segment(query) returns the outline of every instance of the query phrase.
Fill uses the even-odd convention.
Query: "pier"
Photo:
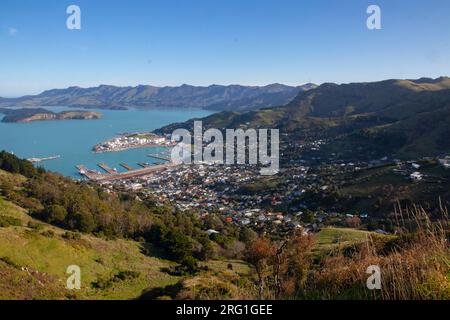
[[[137,164],[143,168],[146,168],[152,166],[148,163],[139,163]]]
[[[150,166],[147,166],[142,169],[136,169],[121,173],[118,173],[111,170],[112,173],[102,174],[89,169],[83,165],[78,165],[76,166],[80,174],[84,176],[90,180],[97,182],[109,182],[119,180],[123,180],[135,178],[145,176],[154,173],[166,170],[167,168],[175,166],[172,162],[167,164]],[[110,167],[106,166],[108,169]],[[103,167],[102,169],[106,171]]]
[[[121,163],[120,165],[124,168],[128,170],[129,171],[135,170],[134,169],[134,168],[130,166],[125,163]]]
[[[36,163],[44,161],[55,160],[60,158],[61,156],[59,155],[54,156],[41,158],[31,158],[27,159],[29,162]]]
[[[171,162],[171,159],[170,158],[159,155],[152,154],[148,154],[147,157],[149,157],[162,160],[169,162]]]
[[[161,171],[163,171],[170,167],[175,166],[175,164],[169,163],[171,164],[157,165],[148,167],[141,169],[136,169],[131,171],[120,173],[108,174],[100,175],[91,180],[98,182],[108,182],[112,181],[130,179],[144,176]]]
[[[98,166],[108,173],[111,174],[115,174],[116,172],[107,165],[104,163],[99,163]]]
[[[88,169],[86,166],[82,165],[77,165],[76,167],[80,175],[84,176],[90,180],[95,180],[100,177],[103,176],[93,170]]]

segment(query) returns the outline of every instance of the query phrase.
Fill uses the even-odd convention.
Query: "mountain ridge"
[[[334,142],[327,148],[323,148],[324,152],[337,153],[347,150],[349,154],[354,154],[354,150],[359,150],[373,157],[385,154],[396,156],[432,156],[442,153],[450,152],[450,143],[446,142],[450,134],[448,127],[450,119],[450,77],[441,77],[436,79],[422,78],[415,80],[401,80],[393,79],[375,82],[340,84],[326,83],[307,91],[301,92],[290,102],[283,106],[264,108],[259,110],[242,112],[224,112],[212,115],[202,119],[205,128],[277,128],[287,135],[284,142],[301,141],[305,139],[327,139]],[[171,133],[176,127],[192,129],[192,119],[184,123],[170,125],[154,131],[158,133]]]
[[[102,85],[95,87],[84,88],[76,86],[72,86],[64,89],[52,89],[44,91],[37,95],[29,95],[17,98],[0,98],[0,107],[18,107],[59,106],[112,109],[121,109],[129,107],[145,108],[199,108],[217,111],[228,110],[250,110],[270,106],[282,105],[287,103],[297,95],[300,91],[309,90],[317,86],[311,83],[296,87],[275,83],[264,86],[223,85],[195,86],[184,84],[177,87],[159,87],[148,85],[143,85],[122,87],[109,85]]]

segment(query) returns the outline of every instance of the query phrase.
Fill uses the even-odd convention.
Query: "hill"
[[[173,284],[178,281],[178,277],[171,276],[160,269],[170,267],[175,263],[144,254],[145,250],[140,243],[128,240],[105,240],[84,234],[74,238],[70,238],[65,230],[50,225],[36,220],[27,215],[26,210],[0,198],[0,220],[5,221],[7,217],[12,222],[10,226],[3,225],[0,229],[0,299],[131,299],[136,298],[146,289]],[[82,276],[82,289],[73,291],[66,289],[66,281],[68,277],[66,270],[69,265],[77,265],[81,268]]]
[[[294,87],[278,84],[271,84],[264,87],[232,85],[227,86],[215,85],[204,87],[185,85],[177,87],[158,87],[146,85],[142,85],[135,87],[120,87],[104,85],[90,88],[71,87],[64,89],[56,89],[45,91],[38,95],[11,99],[0,98],[0,107],[11,107],[62,106],[91,108],[122,109],[128,107],[151,108],[202,108],[212,110],[247,110],[286,104],[301,91],[308,90],[316,86],[312,84],[307,84],[303,86]]]
[[[49,120],[66,120],[75,119],[80,120],[97,119],[101,118],[101,114],[97,112],[83,111],[65,111],[58,113],[53,112],[42,108],[30,108],[14,109],[0,108],[0,113],[5,114],[5,116],[2,120],[2,122],[29,122]]]
[[[432,156],[442,153],[450,152],[449,136],[450,110],[450,78],[442,77],[437,79],[424,78],[416,80],[390,80],[368,83],[337,84],[327,83],[316,88],[300,93],[289,103],[283,106],[245,112],[222,112],[203,119],[204,127],[227,128],[245,127],[250,128],[278,128],[287,135],[283,138],[285,143],[307,139],[326,139],[331,142],[323,148],[323,154],[338,153],[349,156],[355,156],[354,150],[359,150],[359,154],[373,157],[388,155],[400,157],[411,157]],[[171,125],[156,131],[160,133],[170,133],[177,127],[192,129],[192,120],[185,123]]]

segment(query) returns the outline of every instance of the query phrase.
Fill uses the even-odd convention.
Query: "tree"
[[[247,261],[255,268],[258,278],[259,298],[263,300],[264,284],[264,280],[270,259],[272,258],[276,251],[275,247],[269,239],[262,237],[258,237],[250,243],[247,249],[246,256]]]
[[[65,220],[67,215],[67,211],[63,206],[59,205],[52,205],[45,208],[43,214],[43,219],[47,222],[54,224],[61,225],[63,224]]]
[[[314,217],[315,217],[313,212],[309,210],[308,209],[303,217],[303,222],[308,223],[313,223],[314,221]]]
[[[94,220],[91,214],[87,212],[81,211],[74,214],[70,214],[68,217],[69,222],[68,224],[71,229],[75,229],[81,232],[88,233],[92,232],[95,229],[96,225]]]
[[[198,239],[197,239],[201,245],[202,246],[200,251],[199,254],[199,259],[204,261],[212,258],[213,257],[215,252],[210,240],[205,236]]]
[[[177,261],[181,261],[188,256],[192,256],[192,244],[189,238],[182,233],[177,229],[170,229],[163,240],[163,244],[165,248],[173,258]]]
[[[245,243],[248,243],[254,240],[257,236],[256,232],[255,232],[249,228],[245,227],[244,227],[240,230],[239,235],[239,240]]]

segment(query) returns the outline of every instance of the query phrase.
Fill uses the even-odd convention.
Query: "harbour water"
[[[119,152],[94,154],[91,148],[98,143],[116,136],[120,133],[150,131],[171,123],[180,122],[193,118],[203,117],[212,113],[208,111],[195,109],[159,110],[141,110],[131,109],[126,111],[98,110],[104,116],[99,120],[73,120],[51,121],[40,121],[28,123],[0,123],[0,149],[13,153],[22,158],[39,158],[60,155],[58,159],[46,161],[36,164],[49,170],[57,172],[69,177],[80,178],[75,165],[83,164],[90,169],[104,171],[98,167],[98,163],[104,163],[111,168],[115,168],[120,172],[128,171],[121,164],[126,164],[136,169],[141,168],[137,163],[160,163],[159,159],[147,157],[150,153],[157,154],[165,150],[161,148],[154,148],[132,149]],[[70,109],[62,107],[51,107],[45,108],[57,112]]]

